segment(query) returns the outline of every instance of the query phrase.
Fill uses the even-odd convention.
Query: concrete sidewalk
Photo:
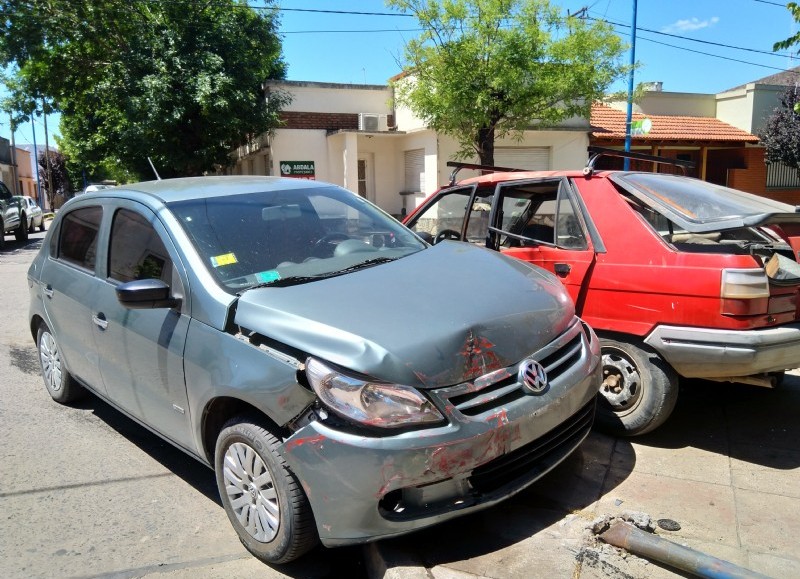
[[[624,552],[596,540],[587,527],[599,517],[632,511],[645,513],[656,519],[672,519],[681,525],[677,532],[656,529],[657,535],[773,578],[800,577],[800,447],[800,372],[794,370],[781,389],[770,390],[752,386],[694,381],[683,386],[678,405],[669,422],[653,434],[633,439],[615,439],[593,432],[579,450],[549,475],[524,492],[498,507],[405,537],[368,546],[371,576],[442,579],[476,577],[505,579],[539,577],[590,578],[684,577],[681,572]]]

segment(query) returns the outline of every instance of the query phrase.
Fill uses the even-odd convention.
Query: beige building
[[[457,142],[430,129],[407,108],[393,108],[393,87],[384,85],[362,85],[291,81],[267,81],[264,86],[266,99],[276,90],[291,94],[293,100],[282,112],[282,126],[271,135],[263,135],[233,153],[231,174],[269,175],[316,179],[337,184],[360,194],[393,215],[402,215],[414,209],[426,196],[449,181],[451,171],[445,164],[455,158]],[[634,121],[648,121],[648,129],[633,136],[633,150],[694,161],[697,167],[691,174],[709,181],[800,205],[800,182],[795,171],[776,165],[767,166],[757,135],[788,85],[795,85],[800,67],[716,94],[675,93],[662,90],[661,83],[652,83],[634,110]],[[573,118],[553,129],[525,131],[521,140],[501,139],[495,143],[495,165],[537,170],[563,170],[584,167],[589,144],[618,148],[624,147],[626,102],[593,106],[591,119]],[[639,170],[653,170],[652,164],[634,167]],[[671,171],[669,166],[658,166],[654,170]],[[475,174],[464,170],[459,178]]]
[[[282,112],[283,125],[270,136],[263,135],[254,142],[234,152],[232,173],[311,178],[340,185],[369,199],[388,212],[397,215],[409,212],[427,195],[449,181],[451,169],[446,166],[447,161],[453,160],[458,147],[455,141],[430,129],[407,109],[392,107],[393,88],[382,85],[360,85],[289,81],[269,81],[265,86],[266,95],[275,90],[289,92],[294,99]],[[589,142],[589,123],[587,119],[572,119],[553,130],[526,130],[521,140],[501,139],[496,142],[495,161],[496,165],[543,170],[569,169],[584,166]]]

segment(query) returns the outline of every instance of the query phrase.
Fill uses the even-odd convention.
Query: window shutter
[[[497,147],[495,150],[494,161],[495,166],[530,170],[549,170],[550,147]]]
[[[406,192],[424,192],[424,149],[417,149],[405,151],[405,179],[404,183]]]

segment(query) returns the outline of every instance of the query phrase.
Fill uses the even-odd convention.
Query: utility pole
[[[12,115],[9,114],[11,134],[11,139],[10,143],[11,149],[12,176],[14,183],[13,190],[15,195],[21,195],[25,192],[19,191],[19,183],[15,139],[15,126]]]
[[[633,11],[631,31],[630,69],[629,74],[628,97],[627,104],[626,125],[625,148],[625,152],[630,152],[631,146],[631,131],[633,102],[634,82],[635,50],[637,21],[637,0],[633,0]],[[624,170],[627,171],[630,169],[630,159],[626,157],[624,160]]]

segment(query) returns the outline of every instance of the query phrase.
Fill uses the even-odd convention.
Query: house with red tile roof
[[[714,94],[674,93],[661,90],[660,83],[655,83],[634,106],[632,144],[633,151],[693,161],[697,167],[687,173],[702,179],[797,205],[800,201],[800,181],[795,170],[776,164],[766,165],[757,134],[779,103],[780,97],[788,86],[795,85],[800,77],[800,67]],[[607,103],[592,106],[590,137],[592,145],[621,149],[625,146],[626,102]],[[634,162],[631,169],[665,172],[676,172],[673,166]],[[621,160],[603,160],[607,169],[621,167]]]

